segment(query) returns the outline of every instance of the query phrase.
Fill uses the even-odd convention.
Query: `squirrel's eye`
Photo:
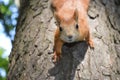
[[[79,27],[77,23],[76,25],[76,29],[80,28]]]
[[[59,27],[59,30],[62,31],[62,27]]]

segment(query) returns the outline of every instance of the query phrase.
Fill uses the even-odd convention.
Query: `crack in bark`
[[[77,70],[78,80],[80,80],[79,70],[78,72]]]
[[[88,14],[89,18],[93,20],[99,17],[99,14],[97,14],[94,16],[92,16]]]

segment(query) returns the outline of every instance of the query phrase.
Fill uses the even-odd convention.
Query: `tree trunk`
[[[79,42],[71,44],[65,44],[62,49],[62,57],[59,62],[55,65],[52,61],[52,58],[53,54],[48,54],[53,52],[54,34],[56,27],[54,18],[52,12],[50,8],[50,0],[32,0],[28,1],[26,0],[22,0],[25,2],[22,2],[21,11],[17,26],[16,31],[15,41],[14,42],[12,51],[10,55],[10,60],[8,76],[8,80],[120,80],[120,1],[118,0],[91,0],[91,1],[88,12],[88,19],[90,27],[91,34],[94,42],[95,48],[94,50],[89,48],[89,46],[85,43],[87,42]]]

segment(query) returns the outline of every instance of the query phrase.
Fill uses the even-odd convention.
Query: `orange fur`
[[[55,62],[60,59],[61,53],[61,49],[64,43],[66,42],[71,43],[73,42],[86,40],[90,46],[90,47],[94,47],[93,44],[92,40],[91,39],[88,25],[87,16],[87,11],[89,3],[89,0],[52,0],[52,5],[55,10],[54,13],[57,20],[59,24],[56,31],[55,36],[54,45],[55,43],[54,50],[55,48],[53,59],[54,57],[53,61]],[[74,28],[76,27],[76,24],[78,24],[78,28]],[[61,31],[60,32],[60,27],[63,30]]]

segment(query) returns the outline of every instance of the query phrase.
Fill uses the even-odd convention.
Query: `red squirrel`
[[[70,43],[79,41],[83,41],[86,40],[90,47],[94,48],[93,42],[90,35],[89,27],[87,19],[87,12],[89,4],[90,1],[88,0],[52,0],[52,6],[54,9],[54,13],[56,20],[58,23],[58,25],[55,33],[54,42],[54,51],[53,62],[55,62],[59,60],[61,56],[61,50],[64,43]]]

